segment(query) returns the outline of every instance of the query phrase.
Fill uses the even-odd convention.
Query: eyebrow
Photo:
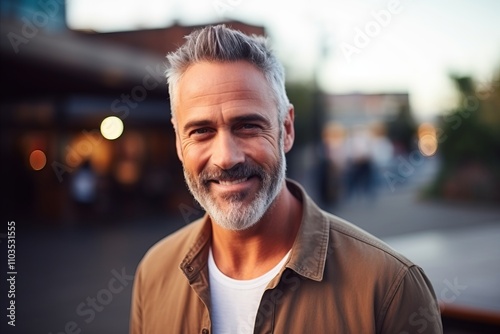
[[[212,125],[213,122],[208,120],[193,120],[195,121],[190,121],[185,124],[183,128],[183,131],[186,132],[190,129],[193,128],[205,127],[211,125]]]
[[[266,117],[258,114],[249,114],[247,115],[235,116],[228,121],[233,124],[237,123],[256,122],[263,123],[269,126],[270,122]],[[183,127],[183,131],[186,132],[192,128],[196,128],[209,126],[213,125],[213,121],[209,120],[194,120],[186,123]]]
[[[231,119],[232,124],[233,123],[238,123],[255,122],[270,124],[269,120],[265,117],[259,114],[247,114],[249,115],[245,115],[237,116]]]

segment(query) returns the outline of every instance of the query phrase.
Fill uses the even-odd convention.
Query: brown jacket
[[[269,284],[260,303],[255,324],[255,333],[354,333],[358,334],[379,333],[397,334],[408,333],[443,333],[438,304],[431,284],[420,268],[373,236],[351,224],[318,208],[299,185],[287,179],[287,185],[294,195],[302,201],[304,207],[302,222],[289,259],[285,266]],[[140,263],[135,277],[130,326],[130,334],[177,333],[211,333],[209,281],[207,259],[211,235],[210,222],[205,217],[164,238],[150,249]]]

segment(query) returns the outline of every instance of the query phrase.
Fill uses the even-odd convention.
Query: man
[[[178,157],[182,163],[187,184],[193,195],[206,211],[206,215],[162,240],[150,249],[138,267],[134,284],[130,333],[442,333],[438,305],[431,285],[421,269],[374,237],[352,225],[319,209],[311,200],[300,185],[285,177],[285,155],[292,147],[294,139],[294,111],[285,93],[283,68],[261,37],[245,35],[219,24],[198,30],[188,36],[184,45],[168,56],[167,74]]]

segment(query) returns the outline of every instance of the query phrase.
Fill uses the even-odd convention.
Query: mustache
[[[241,163],[234,166],[230,169],[226,170],[219,168],[204,169],[200,174],[199,178],[200,182],[206,185],[207,184],[212,181],[231,181],[246,178],[253,176],[259,176],[262,180],[265,176],[265,170],[261,167],[255,164],[246,163],[244,164]]]

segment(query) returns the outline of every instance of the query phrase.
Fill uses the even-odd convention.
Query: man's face
[[[279,124],[277,107],[268,84],[263,74],[250,63],[241,61],[227,63],[203,62],[190,66],[179,81],[176,113],[173,121],[177,132],[176,142],[178,155],[183,164],[185,178],[190,190],[199,203],[203,206],[213,221],[224,228],[232,230],[241,230],[246,229],[258,222],[271,205],[282,188],[285,175],[285,160],[284,155],[292,146],[294,134],[293,129],[293,108],[288,111],[284,124]]]

